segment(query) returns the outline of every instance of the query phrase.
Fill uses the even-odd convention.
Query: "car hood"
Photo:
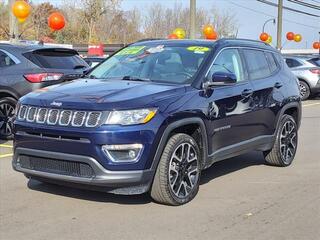
[[[170,85],[148,82],[140,82],[117,80],[83,79],[72,81],[37,90],[27,95],[21,99],[22,104],[26,104],[47,107],[53,107],[77,109],[104,110],[138,108],[152,106],[157,106],[157,102],[166,99],[176,99],[182,96],[185,91],[185,86],[181,85]]]

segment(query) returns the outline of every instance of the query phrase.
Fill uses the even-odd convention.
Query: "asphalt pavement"
[[[183,206],[177,207],[164,206],[154,203],[147,195],[133,196],[122,196],[76,189],[41,183],[34,180],[29,181],[21,174],[13,171],[11,167],[12,147],[10,142],[0,142],[0,240],[7,240],[40,240],[49,239],[64,240],[111,239],[150,240],[154,239],[171,240],[185,239],[268,240],[320,240],[320,100],[311,100],[303,103],[303,116],[302,123],[299,133],[299,145],[296,157],[292,165],[286,168],[273,167],[264,165],[262,154],[257,151],[217,163],[203,173],[199,193],[193,201]]]

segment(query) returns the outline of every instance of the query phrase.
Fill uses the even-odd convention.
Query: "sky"
[[[227,10],[235,14],[237,19],[239,28],[238,35],[239,38],[259,39],[259,36],[262,31],[262,26],[266,20],[277,17],[277,8],[275,7],[264,4],[255,0],[197,0],[197,8],[203,8],[210,9],[214,7],[222,11]],[[319,41],[320,23],[320,17],[314,17],[286,10],[283,10],[283,40],[284,48],[312,48],[312,43],[315,41]],[[145,9],[154,3],[159,3],[172,9],[175,3],[180,3],[185,7],[189,7],[189,0],[122,0],[121,6],[123,10],[129,10],[134,8]],[[302,11],[318,15],[320,16],[320,11],[292,3],[287,0],[284,0],[284,6],[293,8]],[[301,34],[303,39],[300,43],[290,42],[286,42],[285,34],[290,31]],[[266,26],[265,31],[273,37],[273,45],[276,41],[276,26],[269,22]],[[320,6],[320,0],[303,0],[306,2]],[[54,4],[58,4],[63,1],[57,0],[49,1]],[[41,0],[33,0],[33,2],[44,2]],[[272,2],[277,3],[277,0],[267,0]]]

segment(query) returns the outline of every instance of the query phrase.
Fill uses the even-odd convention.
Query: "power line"
[[[302,14],[303,14],[315,17],[320,17],[319,15],[312,14],[307,12],[302,11],[287,7],[283,7],[283,9],[284,9],[295,12]],[[271,6],[278,7],[278,4],[274,3],[264,0],[255,0],[257,1]]]
[[[237,3],[233,2],[229,0],[228,1],[229,3],[244,9],[255,12],[256,13],[261,14],[266,16],[275,18],[275,16],[270,14],[268,14],[264,12],[260,11],[247,7],[241,5]],[[294,21],[292,20],[284,19],[282,20],[288,22],[303,26],[315,29],[317,29],[318,31],[319,27],[309,25]]]
[[[319,6],[305,2],[303,2],[299,0],[289,0],[287,1],[291,2],[295,4],[298,4],[306,7],[318,10],[320,10],[320,6]]]

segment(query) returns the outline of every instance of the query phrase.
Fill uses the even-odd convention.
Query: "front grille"
[[[19,109],[18,113],[17,118],[20,121],[35,122],[40,124],[55,125],[63,126],[84,127],[89,127],[91,128],[96,127],[101,123],[103,115],[102,112],[92,111],[93,112],[87,111],[81,111],[65,110],[55,109],[41,108],[30,106],[22,105]]]
[[[37,157],[33,156],[20,155],[19,158],[18,163],[22,169],[23,168],[43,172],[69,176],[87,178],[91,178],[95,175],[93,170],[89,164],[78,162],[60,160],[54,159]]]

